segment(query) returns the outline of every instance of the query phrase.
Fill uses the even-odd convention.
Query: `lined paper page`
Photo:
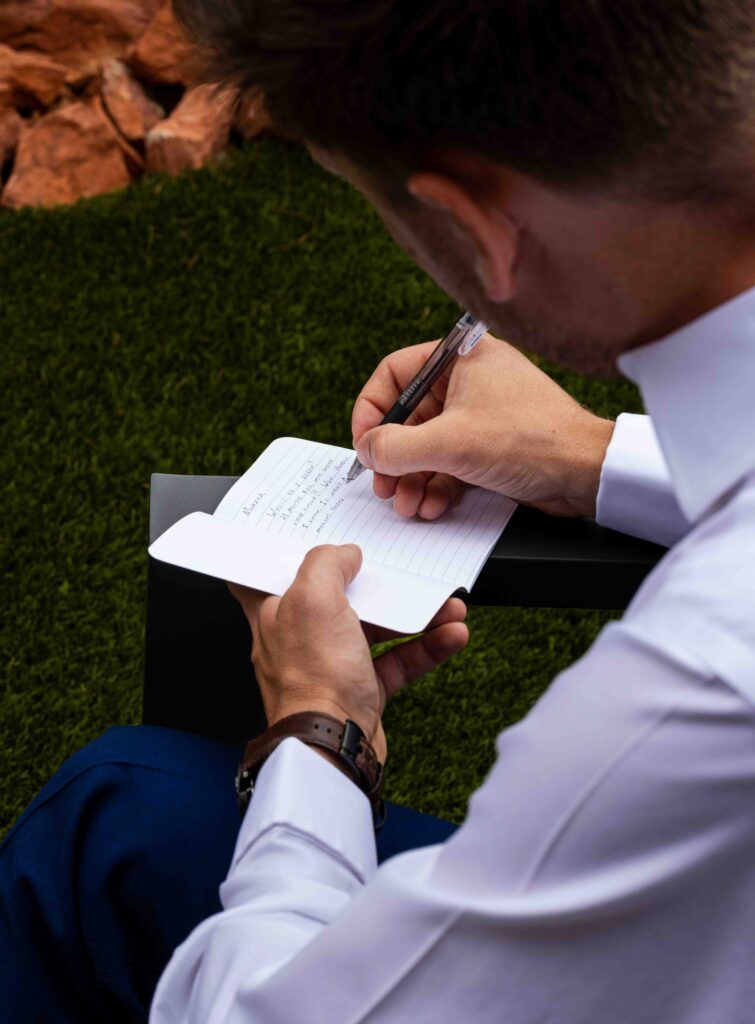
[[[223,499],[214,515],[220,519],[250,526],[258,537],[268,535],[273,546],[283,544],[305,550],[320,544],[358,543],[368,561],[459,586],[470,587],[516,506],[512,500],[477,488],[469,490],[438,522],[404,518],[393,510],[391,502],[374,497],[371,474],[367,473],[348,485],[345,476],[354,457],[354,451],[293,438],[282,438],[272,443]]]
[[[273,541],[260,545],[257,534],[240,522],[230,522],[202,512],[195,512],[181,519],[160,536],[149,548],[151,556],[164,562],[272,594],[282,595],[293,582],[305,552],[301,546]],[[457,586],[364,560],[358,576],[346,587],[345,595],[360,619],[400,633],[421,632]]]

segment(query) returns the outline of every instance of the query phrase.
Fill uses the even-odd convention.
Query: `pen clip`
[[[458,350],[459,356],[466,356],[471,352],[488,330],[487,324],[480,321],[468,332]]]

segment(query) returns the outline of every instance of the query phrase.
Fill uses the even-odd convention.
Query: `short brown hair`
[[[746,0],[175,0],[176,11],[203,48],[214,77],[263,91],[270,114],[289,132],[346,156],[381,176],[403,181],[411,171],[431,165],[433,154],[448,146],[468,148],[560,187],[595,189],[619,187],[649,198],[707,201],[748,198],[753,188],[749,149],[755,96],[755,2]]]

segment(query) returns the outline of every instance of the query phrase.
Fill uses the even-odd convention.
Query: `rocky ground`
[[[254,137],[269,127],[260,100],[200,83],[195,58],[172,13],[169,0],[4,0],[0,4],[0,205],[15,209],[28,205],[57,205],[122,187],[146,173],[177,171],[201,166],[233,142]]]

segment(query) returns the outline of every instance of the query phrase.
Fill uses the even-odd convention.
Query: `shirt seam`
[[[680,710],[681,704],[676,702],[667,707],[628,741],[589,782],[569,807],[544,843],[529,872],[516,891],[521,892],[529,890],[555,850],[559,842],[567,833],[589,801],[593,797],[625,759],[634,752],[674,714]],[[713,684],[717,677],[712,677],[703,681],[702,686],[706,688]]]
[[[687,657],[687,664],[681,666],[687,671],[695,672],[707,676],[702,685],[707,685],[716,680],[743,699],[751,708],[755,707],[755,703],[750,695],[729,677],[722,675],[722,671],[726,671],[726,666],[714,664],[697,650],[686,643],[684,639],[673,638],[674,648],[669,648],[667,639],[657,633],[654,628],[642,623],[638,625],[631,620],[622,619],[615,624],[639,643],[670,661],[678,662],[676,650]],[[746,649],[737,636],[728,630],[721,628],[717,632],[724,636],[731,647]],[[644,614],[642,610],[635,613],[638,617]]]

